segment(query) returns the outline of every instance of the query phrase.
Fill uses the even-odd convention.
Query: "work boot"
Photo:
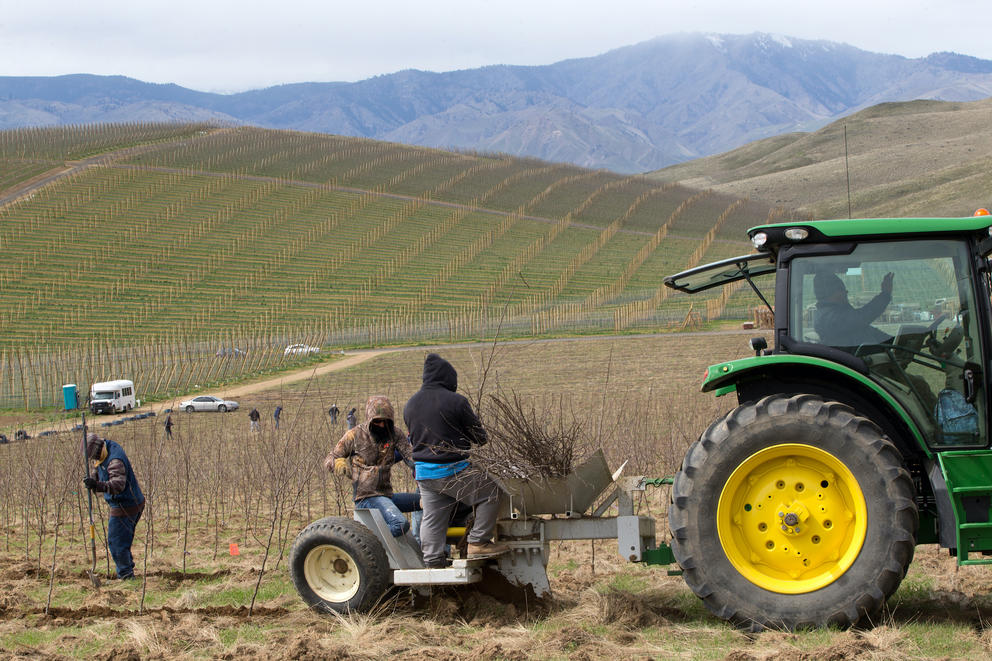
[[[499,543],[486,542],[478,544],[470,543],[467,546],[467,560],[473,560],[491,558],[501,555],[509,551],[509,547]]]

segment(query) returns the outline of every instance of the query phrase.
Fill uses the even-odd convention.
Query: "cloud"
[[[546,64],[569,58],[589,56],[674,32],[748,33],[757,31],[849,43],[862,49],[916,57],[947,49],[992,60],[992,45],[983,33],[992,10],[987,0],[890,0],[817,2],[788,0],[682,0],[611,0],[608,5],[580,0],[432,0],[420,3],[395,0],[355,3],[295,0],[266,4],[225,0],[173,0],[168,3],[124,2],[120,0],[46,0],[7,8],[0,22],[0,74],[13,76],[75,73],[120,74],[152,82],[173,82],[199,90],[230,91],[301,81],[351,81],[409,68],[444,71],[494,64]]]

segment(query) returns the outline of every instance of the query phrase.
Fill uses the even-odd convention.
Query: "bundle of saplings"
[[[585,426],[565,405],[563,397],[540,400],[524,398],[512,391],[508,393],[499,392],[484,396],[480,414],[489,439],[487,444],[472,450],[472,462],[498,478],[547,479],[567,476],[582,461],[588,444],[584,436]]]

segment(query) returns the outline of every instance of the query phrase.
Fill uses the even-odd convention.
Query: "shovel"
[[[92,567],[87,570],[88,575],[95,588],[101,588],[101,581],[95,570],[96,564],[95,529],[93,514],[92,491],[87,488],[88,499],[89,521],[90,537],[92,557]],[[82,431],[83,437],[82,446],[82,450],[84,465],[84,477],[90,477],[86,448],[87,438],[87,430],[85,418],[85,414],[82,414]]]

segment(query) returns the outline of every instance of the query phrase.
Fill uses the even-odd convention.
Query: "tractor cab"
[[[931,447],[988,445],[985,407],[975,405],[985,400],[982,379],[983,330],[979,323],[973,254],[967,241],[959,239],[896,240],[835,243],[824,249],[784,251],[783,272],[788,290],[785,326],[775,332],[780,347],[790,353],[829,356],[841,351],[854,359],[843,361],[854,365],[900,404]]]
[[[744,280],[772,312],[774,325],[771,348],[763,337],[751,342],[756,355],[709,366],[701,389],[718,395],[737,394],[738,406],[704,431],[688,453],[674,483],[670,521],[673,531],[672,549],[690,586],[717,612],[731,612],[734,621],[789,627],[857,622],[880,608],[899,583],[883,563],[908,567],[915,544],[938,543],[964,564],[992,564],[992,461],[989,388],[992,375],[992,316],[989,256],[992,252],[992,217],[978,215],[971,217],[815,221],[762,225],[747,232],[757,252],[689,270],[666,278],[668,287],[690,293]],[[705,596],[712,585],[727,585],[720,595]],[[767,593],[779,594],[777,606],[768,607]],[[718,553],[708,544],[713,535],[720,541]],[[854,592],[841,587],[845,580],[859,586]],[[834,619],[841,604],[849,609],[838,621]]]
[[[903,419],[892,424],[930,449],[988,447],[985,357],[989,350],[989,303],[987,247],[989,240],[989,217],[956,219],[842,220],[760,226],[748,231],[758,252],[693,269],[665,279],[670,288],[692,293],[744,279],[775,314],[774,348],[762,353],[771,356],[805,356],[843,367],[853,375],[851,385],[811,363],[779,370],[782,379],[807,381],[820,390],[842,387],[836,398],[856,406],[859,399],[869,399],[876,408],[890,401]],[[767,392],[768,363],[749,377],[712,371],[704,389],[711,391],[731,382],[740,397],[753,399]],[[775,308],[767,300],[755,281],[775,273]]]

